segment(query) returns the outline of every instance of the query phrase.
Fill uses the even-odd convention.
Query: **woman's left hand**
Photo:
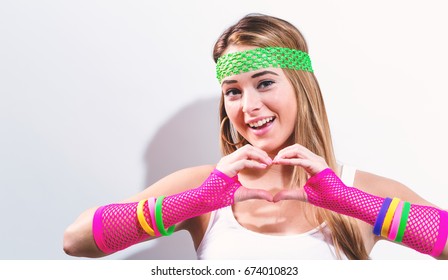
[[[313,176],[318,173],[327,168],[329,168],[324,158],[315,154],[303,146],[299,144],[295,144],[285,148],[281,150],[273,160],[273,164],[287,165],[298,166],[302,167],[307,173],[309,177]],[[274,197],[274,202],[277,202],[281,200],[296,200],[307,201],[306,194],[303,188],[299,188],[295,189],[289,189],[283,190],[278,193]]]

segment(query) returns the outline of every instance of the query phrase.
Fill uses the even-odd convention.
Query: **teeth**
[[[260,120],[257,122],[249,123],[249,126],[253,128],[256,128],[261,126],[267,123],[267,122],[271,122],[274,118],[275,117],[271,117],[267,118]]]

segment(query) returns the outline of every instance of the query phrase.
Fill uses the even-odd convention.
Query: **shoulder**
[[[413,203],[417,203],[423,205],[433,205],[421,197],[407,186],[393,179],[388,178],[365,171],[357,170],[355,174],[354,187],[359,189],[370,194],[382,197],[396,197],[409,202]]]

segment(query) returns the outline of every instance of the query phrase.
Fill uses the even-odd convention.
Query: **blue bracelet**
[[[381,231],[384,220],[389,207],[392,201],[392,199],[387,197],[384,201],[379,212],[376,220],[374,226],[373,233],[378,236],[382,235],[381,234]]]

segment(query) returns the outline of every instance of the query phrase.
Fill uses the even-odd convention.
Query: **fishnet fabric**
[[[309,202],[317,206],[324,208],[365,221],[373,226],[385,198],[378,197],[361,191],[355,188],[345,186],[342,182],[331,169],[326,169],[310,178],[304,188]],[[442,238],[446,239],[446,236],[438,237],[442,227],[447,227],[448,225],[441,225],[441,210],[429,206],[411,205],[406,228],[403,238],[402,243],[411,248],[423,253],[433,255],[433,250],[438,238]]]
[[[308,72],[313,72],[309,55],[307,53],[300,50],[278,47],[268,47],[264,48],[260,48],[227,54],[218,58],[216,66],[216,77],[221,84],[222,79],[229,76],[257,70],[271,67],[276,68],[283,68],[307,71]]]
[[[431,254],[438,237],[441,224],[440,223],[440,210],[429,206],[411,205],[408,221],[402,242],[409,247],[426,254]]]
[[[309,202],[317,206],[327,209],[362,220],[372,225],[375,223],[376,218],[383,203],[384,198],[379,197],[366,193],[355,188],[345,186],[342,182],[331,169],[326,169],[310,178],[304,188]]]
[[[162,216],[165,227],[169,227],[181,221],[231,205],[234,203],[234,193],[241,185],[236,177],[232,178],[229,177],[215,169],[201,186],[195,189],[188,190],[178,194],[166,197],[163,202],[162,207]]]
[[[193,189],[174,195],[168,196],[163,200],[162,209],[162,216],[165,228],[184,220],[230,205],[234,204],[234,193],[241,185],[236,177],[230,178],[218,170],[214,170],[207,179],[200,187]],[[105,253],[112,253],[118,251],[145,240],[150,237],[142,228],[139,223],[137,216],[137,208],[138,202],[121,204],[112,204],[100,207],[94,215],[93,226],[93,233],[95,241],[99,249]],[[143,208],[145,218],[151,228],[155,228],[152,224],[149,211],[154,209],[148,209],[148,202],[146,201]]]
[[[100,224],[102,228],[98,235],[95,236],[95,230],[94,233],[95,241],[101,250],[106,253],[110,253],[122,250],[132,245],[136,244],[149,238],[149,235],[141,228],[136,214],[138,202],[131,202],[133,203],[117,204],[113,204],[107,205],[98,210],[102,212],[97,216],[101,218]],[[144,216],[151,226],[150,221],[150,216],[147,202],[145,202],[143,209]]]

